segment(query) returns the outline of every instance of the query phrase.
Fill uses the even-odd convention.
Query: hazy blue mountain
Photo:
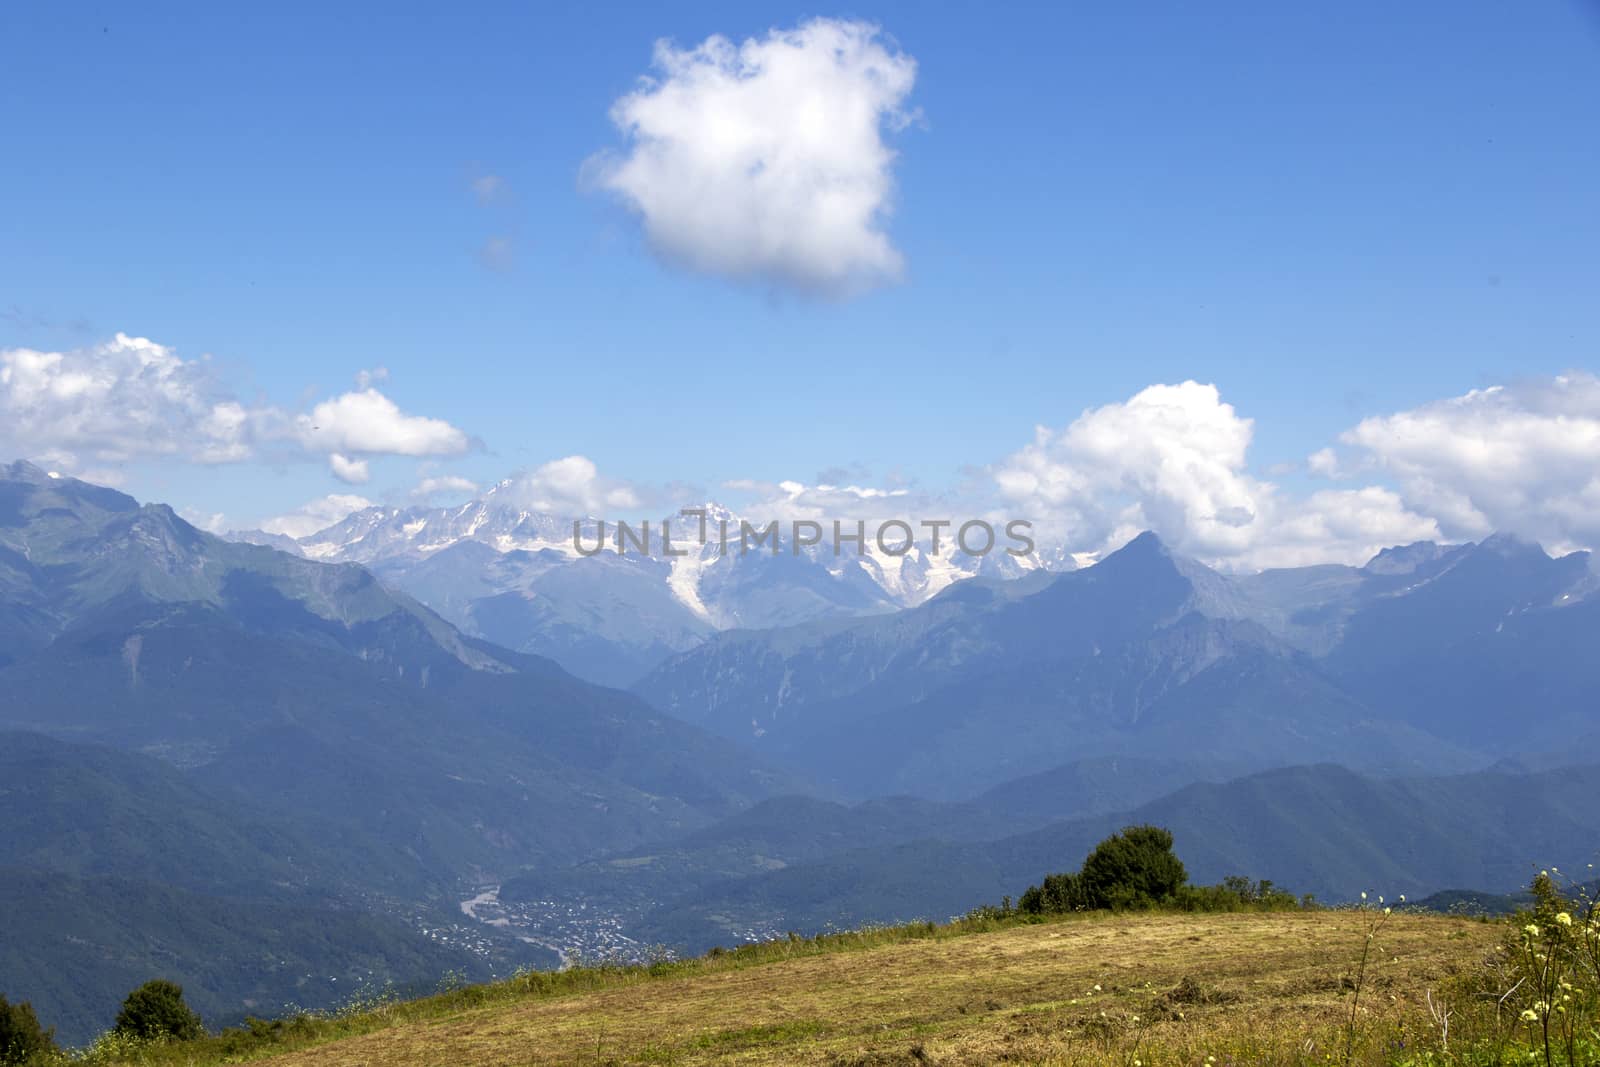
[[[1382,771],[1457,770],[1487,762],[1470,744],[1420,717],[1378,710],[1309,647],[1294,643],[1294,627],[1308,628],[1304,614],[1337,602],[1351,616],[1338,629],[1362,625],[1362,604],[1381,604],[1403,578],[1384,565],[1374,571],[1236,581],[1169,552],[1153,534],[1144,534],[1091,568],[1008,583],[964,582],[921,606],[889,617],[835,621],[763,632],[724,634],[663,664],[634,689],[667,710],[857,793],[905,792],[952,798],[1067,762],[1135,754],[1154,759],[1210,760],[1220,766],[1261,768],[1325,759]]]
[[[16,466],[0,482],[0,545],[25,562],[8,573],[7,601],[30,609],[7,638],[0,682],[0,725],[149,751],[191,768],[193,778],[245,788],[253,800],[280,813],[336,818],[390,845],[428,873],[507,869],[556,857],[568,859],[710,822],[774,791],[775,782],[729,745],[659,714],[635,698],[579,681],[549,662],[469,639],[412,599],[389,591],[360,566],[324,564],[211,537],[157,505]]]
[[[1593,579],[1588,552],[1552,559],[1536,545],[1497,536],[1458,555],[1451,566],[1400,595],[1377,599],[1351,616],[1342,641],[1327,659],[1327,668],[1353,693],[1385,714],[1500,755],[1561,748],[1600,729],[1600,713],[1593,696],[1600,684],[1600,599],[1592,595]]]
[[[350,908],[375,892],[426,896],[430,887],[416,878],[411,861],[374,840],[309,822],[295,825],[270,817],[231,788],[201,786],[182,771],[154,758],[100,746],[67,744],[34,734],[3,731],[0,744],[0,989],[24,992],[67,1041],[80,1041],[107,1027],[127,990],[158,974],[179,979],[213,1025],[280,1008],[291,1001],[309,1007],[333,1006],[349,995],[351,983],[376,981],[430,987],[447,968],[486,975],[483,959],[436,942],[398,919]]]
[[[273,821],[234,792],[203,787],[185,773],[158,759],[101,746],[63,743],[38,734],[0,731],[0,801],[7,816],[0,824],[0,867],[51,871],[80,876],[120,876],[216,892],[314,891],[333,863],[326,843]],[[386,880],[380,873],[363,871],[374,885]]]
[[[977,802],[943,803],[907,796],[876,798],[852,806],[808,796],[794,795],[769,799],[714,825],[652,844],[648,849],[600,856],[572,867],[528,872],[504,883],[499,898],[509,901],[582,899],[636,920],[663,901],[677,899],[718,883],[816,861],[857,849],[888,849],[908,841],[937,837],[949,841],[988,841],[1047,824],[1066,815],[1091,811],[1093,806],[1060,808],[1050,816],[1023,813]]]
[[[859,849],[886,849],[917,840],[940,839],[948,842],[991,841],[1067,819],[1129,809],[1199,780],[1229,778],[1220,768],[1194,763],[1121,758],[1078,763],[1007,783],[967,802],[944,803],[906,796],[876,798],[852,806],[805,796],[786,796],[769,799],[712,826],[652,844],[647,850],[600,856],[573,867],[529,872],[503,884],[499,898],[508,901],[583,899],[638,919],[660,902],[680,898],[716,883],[812,862]]]
[[[1417,898],[1450,886],[1474,886],[1491,893],[1514,892],[1546,865],[1579,871],[1593,857],[1592,797],[1600,786],[1600,766],[1529,775],[1477,774],[1434,778],[1379,780],[1331,766],[1278,769],[1223,784],[1196,784],[1125,813],[1072,820],[987,843],[930,838],[887,846],[866,846],[775,870],[698,887],[648,914],[635,928],[639,938],[697,949],[758,934],[959,915],[976,902],[1017,896],[1046,872],[1076,869],[1096,842],[1126,825],[1150,822],[1170,828],[1193,881],[1210,883],[1232,874],[1271,879],[1297,893],[1311,892],[1326,901],[1353,900],[1362,892]]]
[[[482,958],[436,941],[395,920],[350,909],[275,898],[216,896],[129,878],[69,876],[56,872],[0,868],[0,988],[30,1001],[42,1019],[68,1044],[82,1044],[111,1026],[125,994],[155,976],[182,983],[188,1001],[211,1027],[240,1023],[246,1014],[268,1017],[299,1009],[326,1010],[338,1007],[364,989],[375,993],[392,981],[397,989],[429,992],[450,971],[475,980],[491,976]]]
[[[760,768],[734,746],[661,714],[633,696],[580,681],[551,662],[469,638],[410,597],[390,590],[357,564],[327,564],[206,535],[161,506],[17,464],[0,476],[0,602],[8,606],[0,634],[0,731],[0,788],[9,818],[0,840],[5,919],[0,982],[78,1036],[103,1023],[127,989],[158,972],[190,983],[193,1000],[215,1015],[337,1001],[333,977],[436,981],[443,969],[486,964],[440,946],[396,918],[441,912],[459,922],[455,893],[465,884],[530,865],[560,865],[705,826],[799,783]]]
[[[381,559],[370,565],[380,577],[399,586],[470,631],[498,645],[551,658],[582,678],[610,685],[624,685],[674,653],[692,648],[716,631],[714,625],[674,596],[668,583],[671,565],[645,556],[608,553],[576,559],[550,548],[501,552],[476,540],[462,540],[418,560],[407,557]]]
[[[1250,768],[1243,762],[1180,759],[1158,760],[1134,756],[1117,756],[1078,761],[1004,782],[973,798],[971,805],[998,814],[1014,826],[1032,821],[1053,822],[1076,817],[1127,811],[1196,782],[1223,782],[1242,776]]]

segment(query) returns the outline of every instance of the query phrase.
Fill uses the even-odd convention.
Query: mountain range
[[[1053,552],[1018,559],[998,550],[981,556],[950,549],[948,532],[939,552],[926,537],[899,556],[884,552],[869,538],[860,553],[847,544],[836,554],[832,542],[796,546],[781,523],[777,539],[742,552],[740,516],[715,503],[703,503],[704,529],[697,514],[629,524],[638,542],[625,540],[619,553],[616,523],[604,525],[606,551],[590,552],[601,541],[601,519],[533,512],[517,501],[517,484],[508,480],[460,507],[368,507],[300,539],[254,531],[234,532],[230,538],[266,545],[319,561],[360,563],[391,585],[423,601],[462,630],[507,648],[550,657],[581,678],[625,687],[669,656],[697,646],[718,632],[889,613],[921,602],[969,576],[1017,577],[1033,569],[1072,567],[1072,557]],[[753,529],[765,531],[769,521],[749,520]]]
[[[1552,559],[1537,546],[1505,537],[1459,546],[1414,545],[1382,553],[1364,567],[1316,567],[1229,577],[1174,553],[1148,532],[1093,566],[1066,573],[1039,572],[1011,582],[974,579],[953,586],[920,606],[887,616],[817,622],[763,631],[729,631],[666,661],[633,687],[664,710],[856,796],[901,792],[954,799],[1068,761],[1120,755],[1214,760],[1262,768],[1326,760],[1381,773],[1443,773],[1485,766],[1509,754],[1551,749],[1597,728],[1593,700],[1600,667],[1586,651],[1600,641],[1600,600],[1587,552]]]
[[[920,834],[909,822],[892,841],[879,834],[882,816],[876,804],[817,815],[815,802],[778,798],[685,843],[694,848],[720,852],[726,865],[730,846],[766,858],[767,869],[707,880],[647,910],[632,927],[639,939],[698,950],[743,939],[922,918],[943,920],[980,903],[1014,899],[1048,871],[1075,870],[1096,843],[1124,826],[1151,823],[1173,830],[1176,850],[1196,884],[1212,884],[1232,874],[1270,878],[1283,888],[1327,901],[1350,901],[1364,891],[1394,899],[1470,887],[1512,892],[1546,866],[1582,873],[1596,855],[1591,799],[1600,785],[1600,765],[1529,774],[1475,773],[1469,775],[1381,780],[1322,765],[1279,769],[1223,783],[1198,783],[1122,812],[1066,819],[1007,836],[976,837],[942,830],[938,811],[926,811]],[[810,852],[790,827],[812,823],[835,829],[835,848]],[[517,882],[507,892],[539,891],[537,883]]]
[[[214,1023],[283,1005],[336,1005],[356,980],[430,984],[446,969],[478,976],[598,947],[628,952],[652,942],[691,947],[837,924],[952,914],[1077,864],[1096,839],[1133,820],[1169,825],[1197,877],[1245,874],[1338,900],[1359,891],[1516,890],[1531,863],[1589,861],[1562,851],[1589,835],[1600,603],[1588,554],[1551,555],[1517,539],[1390,548],[1365,564],[1222,575],[1144,535],[1089,567],[1068,561],[995,575],[978,566],[915,585],[913,556],[898,586],[869,567],[791,551],[732,559],[567,551],[562,523],[487,500],[462,509],[372,510],[292,544],[219,538],[122,493],[16,463],[0,469],[0,792],[9,818],[0,833],[0,989],[33,1001],[72,1040],[105,1026],[126,988],[158,973],[183,979]],[[629,691],[594,683],[610,671]]]
[[[86,948],[136,969],[199,973],[216,943],[201,931],[148,926],[154,900],[219,915],[223,899],[246,911],[332,916],[320,960],[370,958],[352,939],[394,940],[392,978],[415,979],[458,967],[459,955],[393,923],[433,911],[454,914],[462,883],[543,864],[558,864],[712,823],[765,797],[803,787],[795,777],[765,768],[732,744],[661,714],[634,696],[581,681],[546,659],[501,649],[469,636],[356,564],[329,564],[205,534],[160,505],[142,505],[123,494],[16,463],[0,470],[0,726],[5,734],[7,811],[17,819],[0,855],[16,916],[51,914],[44,902],[20,899],[26,887],[77,887],[58,910],[61,923],[29,928],[27,940],[76,937],[82,915],[65,902],[92,900],[97,924],[125,933]],[[36,970],[59,953],[12,956],[4,988],[57,988]],[[340,991],[326,984],[298,1002],[315,1007]],[[549,958],[547,950],[524,945],[522,960]],[[49,1004],[70,1020],[82,1005]]]

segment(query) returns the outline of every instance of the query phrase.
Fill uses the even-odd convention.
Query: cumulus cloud
[[[478,491],[478,484],[464,477],[455,475],[426,476],[410,491],[411,498],[419,500],[430,500],[439,496],[474,494]]]
[[[595,515],[602,518],[643,507],[644,499],[640,491],[629,483],[601,475],[594,461],[582,455],[573,455],[545,463],[500,485],[496,491],[532,510],[565,516]]]
[[[122,463],[138,457],[183,455],[203,463],[231,462],[249,457],[254,426],[252,414],[218,386],[206,361],[183,361],[171,348],[118,332],[109,342],[67,352],[48,352],[22,348],[0,350],[0,435],[10,451],[31,455],[54,455],[59,466],[78,470],[86,463]]]
[[[1329,490],[1298,500],[1287,498],[1276,485],[1252,475],[1246,463],[1255,425],[1221,398],[1216,386],[1192,382],[1152,385],[1126,401],[1088,410],[1062,429],[1037,428],[1034,442],[994,466],[992,473],[999,495],[1023,517],[1038,521],[1042,533],[1076,552],[1104,552],[1151,528],[1179,550],[1225,567],[1248,568],[1336,561],[1358,564],[1388,545],[1439,537],[1439,527],[1431,518],[1409,510],[1399,496],[1387,489]]]
[[[328,458],[331,473],[340,480],[348,484],[364,484],[371,478],[368,461],[351,459],[339,453],[330,453]]]
[[[271,404],[246,404],[230,391],[206,358],[183,360],[173,349],[150,340],[118,333],[108,342],[69,351],[48,352],[22,348],[0,350],[0,447],[7,453],[44,458],[59,469],[103,479],[112,473],[102,468],[146,459],[173,458],[204,464],[235,463],[259,457],[326,459],[334,475],[347,482],[363,482],[368,478],[367,458],[381,455],[454,456],[470,448],[468,435],[445,421],[406,413],[372,384],[387,377],[383,368],[360,372],[358,389],[319,403],[307,414],[296,415]]]
[[[1437,520],[1411,511],[1396,491],[1384,487],[1370,486],[1351,490],[1321,490],[1299,500],[1273,495],[1258,538],[1235,561],[1219,560],[1249,569],[1301,566],[1329,562],[1359,564],[1371,559],[1383,548],[1423,541],[1445,541]]]
[[[1535,538],[1552,548],[1600,545],[1600,379],[1585,372],[1520,382],[1478,390],[1402,412],[1365,419],[1340,437],[1345,454],[1328,462],[1341,470],[1373,471],[1393,478],[1409,506],[1436,516],[1447,537],[1475,539],[1499,530]]]
[[[737,279],[761,278],[836,296],[895,279],[902,273],[903,259],[883,229],[892,207],[894,151],[884,141],[885,128],[901,128],[910,118],[904,106],[917,74],[915,60],[885,44],[876,27],[863,22],[817,19],[738,44],[716,35],[687,50],[663,40],[654,47],[655,75],[613,105],[610,116],[627,141],[624,152],[592,158],[586,169],[595,184],[616,194],[639,216],[652,247],[663,257],[699,271]]]
[[[369,387],[322,401],[294,420],[294,433],[302,445],[310,451],[347,454],[382,454],[420,457],[460,455],[469,450],[470,441],[466,434],[443,420],[406,414],[388,397],[374,388]]]
[[[310,501],[294,511],[268,520],[262,523],[260,528],[265,532],[299,538],[318,532],[340,521],[356,511],[373,506],[373,502],[361,496],[352,494],[330,494],[323,497]]]
[[[1245,472],[1246,455],[1254,425],[1222,400],[1216,387],[1190,381],[1175,385],[1151,385],[1127,401],[1087,410],[1061,431],[1038,426],[1034,441],[999,464],[994,477],[1004,498],[1040,509],[1071,539],[1085,546],[1107,539],[1121,527],[1153,528],[1200,554],[1234,555],[1248,546],[1268,488]]]

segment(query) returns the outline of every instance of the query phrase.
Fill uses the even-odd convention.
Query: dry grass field
[[[514,997],[419,1018],[402,1004],[357,1021],[366,1031],[266,1059],[282,1067],[410,1067],[414,1065],[639,1064],[876,1064],[917,1063],[1202,1064],[1342,1063],[1351,990],[1371,914],[1322,911],[1243,914],[1107,914],[818,953],[802,942],[792,957],[753,963],[715,957],[667,977],[619,973],[592,990]],[[1388,1062],[1403,1051],[1408,1036],[1429,1025],[1424,996],[1478,965],[1504,931],[1500,925],[1463,919],[1396,914],[1375,940],[1362,1002],[1356,1062]]]

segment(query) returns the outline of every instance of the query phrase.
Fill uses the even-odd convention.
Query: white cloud
[[[1271,489],[1245,472],[1245,460],[1254,425],[1221,400],[1216,387],[1190,381],[1175,385],[1151,385],[1127,401],[1086,411],[1060,432],[1037,427],[1034,442],[1003,461],[995,470],[995,482],[1006,499],[1040,509],[1076,549],[1090,549],[1125,527],[1152,528],[1187,551],[1206,556],[1231,556],[1244,550],[1255,537],[1253,526]]]
[[[265,532],[284,535],[294,538],[306,537],[340,521],[356,511],[373,506],[373,502],[361,496],[352,494],[331,494],[309,502],[292,512],[264,521],[260,527]]]
[[[1580,373],[1477,390],[1402,412],[1365,419],[1340,437],[1354,464],[1393,477],[1409,506],[1436,516],[1447,537],[1476,539],[1499,530],[1536,538],[1551,548],[1600,545],[1600,378]]]
[[[1036,520],[1045,539],[1058,539],[1071,552],[1105,552],[1145,529],[1153,529],[1178,550],[1218,565],[1240,568],[1299,565],[1316,562],[1362,563],[1385,546],[1441,536],[1437,522],[1408,508],[1394,491],[1378,487],[1316,493],[1305,499],[1288,498],[1274,484],[1251,475],[1246,462],[1254,424],[1222,400],[1216,386],[1190,382],[1150,386],[1126,401],[1088,410],[1062,430],[1037,429],[1034,442],[993,467],[998,492],[1021,517]]]
[[[660,40],[653,55],[657,75],[614,103],[610,116],[627,140],[626,154],[596,156],[586,168],[598,186],[614,192],[641,217],[646,234],[660,255],[696,270],[738,279],[759,277],[822,293],[840,295],[899,277],[904,263],[882,228],[892,208],[894,153],[883,140],[884,127],[902,127],[910,118],[903,107],[917,74],[914,59],[885,45],[874,26],[862,22],[817,19],[738,44],[717,35],[688,50]]]
[[[1329,446],[1318,450],[1307,458],[1307,469],[1311,472],[1325,477],[1334,478],[1342,476],[1336,451]]]
[[[232,393],[207,359],[183,360],[171,347],[119,332],[108,342],[69,351],[47,352],[23,348],[0,350],[0,453],[38,457],[63,470],[107,482],[117,473],[106,466],[167,457],[205,464],[235,463],[261,457],[327,460],[334,475],[350,483],[367,480],[366,457],[379,455],[458,456],[471,446],[466,434],[442,420],[407,414],[372,385],[388,376],[381,367],[359,373],[360,389],[317,404],[309,414],[297,416],[270,404],[246,404]]]
[[[420,500],[429,500],[437,496],[450,495],[475,494],[479,488],[476,483],[464,477],[455,475],[424,477],[411,491],[411,497]]]
[[[318,452],[349,454],[383,454],[420,457],[461,455],[469,449],[470,442],[466,434],[443,420],[406,414],[389,398],[375,389],[369,387],[317,403],[310,412],[294,419],[294,434],[306,449]]]
[[[338,479],[348,484],[364,484],[371,478],[368,461],[351,459],[339,453],[330,453],[328,457],[331,473]]]
[[[640,491],[628,483],[601,475],[593,461],[583,455],[574,455],[548,462],[501,485],[496,491],[532,510],[564,516],[594,516],[605,518],[642,507],[644,503]]]
[[[232,462],[250,456],[255,428],[252,414],[218,386],[206,361],[183,361],[171,348],[118,332],[109,342],[66,352],[46,352],[23,348],[0,350],[0,439],[11,453],[69,458],[54,465],[80,471],[95,463],[117,464],[144,457],[183,456],[202,463]]]
[[[1389,488],[1373,486],[1350,490],[1321,490],[1299,500],[1274,496],[1259,539],[1235,562],[1250,568],[1290,567],[1329,562],[1357,564],[1366,562],[1384,548],[1421,541],[1445,540],[1436,520],[1410,511],[1400,496]]]

